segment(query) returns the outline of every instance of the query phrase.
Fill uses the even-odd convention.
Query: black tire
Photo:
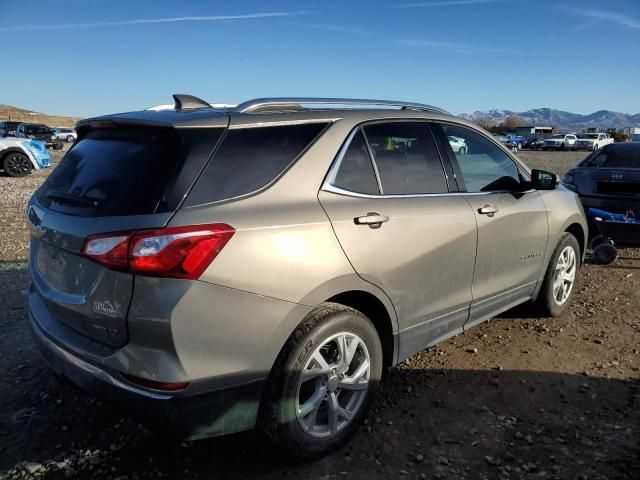
[[[615,246],[610,243],[605,241],[594,248],[593,253],[594,258],[597,264],[602,265],[608,265],[612,263],[616,260],[618,256],[618,252]]]
[[[565,144],[563,143],[560,148],[561,151],[565,150]]]
[[[579,278],[579,272],[581,265],[581,257],[579,244],[577,240],[571,233],[565,232],[561,237],[550,259],[540,292],[536,301],[536,305],[539,309],[541,314],[545,316],[559,316],[570,303],[573,296],[576,290]],[[574,282],[567,298],[562,304],[558,304],[554,297],[553,285],[556,273],[556,268],[560,256],[566,247],[573,247],[576,261],[576,270]]]
[[[347,442],[364,420],[378,390],[383,368],[381,343],[376,330],[369,319],[359,311],[337,304],[325,303],[309,314],[303,322],[291,335],[279,355],[269,377],[261,407],[259,426],[260,431],[279,448],[299,459],[312,459],[321,457],[339,448]],[[370,368],[369,382],[362,401],[350,421],[334,434],[326,438],[313,437],[302,428],[297,418],[298,392],[298,382],[302,372],[313,353],[334,335],[341,332],[347,332],[357,335],[365,345],[369,354]]]
[[[594,237],[591,240],[589,244],[589,248],[593,251],[599,245],[605,242],[606,242],[606,240],[604,236],[600,234],[599,234]]]
[[[62,142],[57,142],[53,144],[53,148],[55,151],[62,150],[64,146]]]
[[[24,177],[30,173],[33,167],[31,162],[27,155],[19,152],[10,152],[4,156],[2,165],[6,174],[11,177]]]
[[[465,147],[460,147],[459,152],[461,155],[465,155],[467,152],[467,148]]]
[[[69,137],[68,135],[66,139],[67,141],[68,142],[74,142],[74,140],[75,140],[73,136],[69,135]]]

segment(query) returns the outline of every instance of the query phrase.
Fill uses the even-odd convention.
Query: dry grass
[[[0,121],[15,121],[33,123],[42,123],[52,127],[73,127],[81,119],[77,117],[54,116],[19,108],[9,105],[0,104]]]

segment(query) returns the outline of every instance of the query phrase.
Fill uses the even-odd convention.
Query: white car
[[[56,139],[65,141],[70,142],[74,142],[77,138],[77,134],[75,130],[71,128],[64,128],[61,127],[57,128],[53,128],[54,135]]]
[[[5,174],[11,177],[20,177],[28,175],[33,170],[49,167],[51,163],[51,158],[47,150],[43,141],[31,139],[17,138],[0,138],[0,170],[4,170]]]
[[[550,149],[561,150],[568,150],[572,149],[577,140],[577,136],[574,134],[557,134],[545,140],[543,147],[546,150]]]
[[[574,150],[583,150],[596,151],[604,146],[609,144],[614,143],[614,139],[609,137],[606,133],[585,133],[580,135],[579,133],[578,138],[573,147]]]
[[[468,147],[466,143],[465,139],[459,137],[453,136],[448,136],[449,143],[454,153],[464,154],[468,153]]]

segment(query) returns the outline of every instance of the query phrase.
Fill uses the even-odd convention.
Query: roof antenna
[[[197,97],[191,95],[183,94],[173,94],[175,105],[175,110],[183,110],[205,108],[211,108],[211,105],[207,102]]]

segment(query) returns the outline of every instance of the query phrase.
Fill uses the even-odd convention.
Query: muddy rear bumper
[[[35,342],[45,361],[54,372],[89,393],[105,399],[120,408],[126,414],[139,419],[152,430],[166,432],[180,439],[196,439],[227,434],[250,429],[255,426],[262,389],[265,381],[254,381],[236,386],[194,395],[170,394],[139,388],[126,382],[115,374],[107,371],[83,359],[56,343],[37,322],[29,308],[29,321]]]

